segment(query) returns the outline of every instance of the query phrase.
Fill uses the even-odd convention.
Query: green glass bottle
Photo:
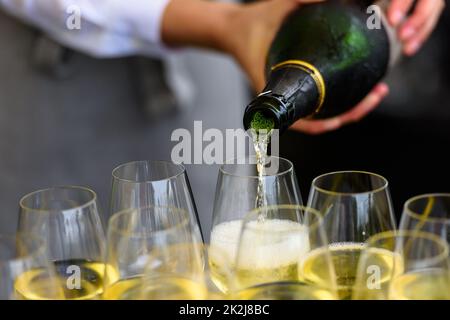
[[[300,118],[328,118],[345,112],[361,101],[384,76],[398,53],[398,48],[393,48],[392,30],[388,29],[386,20],[379,9],[368,15],[367,8],[371,1],[362,0],[329,0],[322,3],[307,5],[295,11],[286,19],[276,36],[270,50],[267,61],[267,84],[263,92],[247,106],[244,116],[244,127],[258,129],[267,124],[283,131]]]

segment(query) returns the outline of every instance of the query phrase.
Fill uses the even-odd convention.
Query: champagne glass
[[[63,299],[64,298],[61,286],[57,279],[53,265],[49,262],[44,239],[32,234],[18,234],[13,236],[1,234],[0,237],[0,300],[23,300],[21,299],[34,300]]]
[[[325,174],[314,179],[309,196],[308,205],[320,211],[323,217],[325,230],[329,243],[329,247],[337,277],[338,292],[340,299],[350,299],[352,295],[352,289],[356,278],[356,274],[359,258],[365,242],[371,236],[381,232],[395,229],[395,223],[390,194],[387,180],[381,176],[372,173],[352,171],[345,171]],[[311,265],[313,272],[320,266]],[[316,257],[311,256],[311,264]]]
[[[445,240],[450,244],[450,194],[428,194],[415,197],[409,200],[405,204],[404,209],[400,224],[400,229],[407,230],[419,230],[433,233]]]
[[[313,209],[300,206],[281,205],[279,206],[265,207],[253,211],[245,217],[239,242],[237,257],[234,269],[237,289],[245,289],[262,284],[290,282],[301,282],[313,284],[327,288],[331,294],[335,293],[335,277],[331,257],[328,253],[327,242],[322,224],[322,219],[319,213]],[[305,264],[305,258],[308,254],[316,251],[320,252],[315,262],[321,266],[320,279],[311,271],[309,265]]]
[[[199,239],[202,239],[201,227],[194,199],[186,170],[184,166],[164,161],[136,161],[120,165],[112,171],[112,186],[110,204],[110,216],[118,212],[129,209],[146,207],[151,206],[174,207],[187,211],[190,217],[191,223]]]
[[[150,207],[130,209],[117,213],[109,220],[108,237],[107,264],[112,267],[106,270],[104,299],[115,300],[140,299],[142,294],[142,285],[144,281],[144,275],[160,272],[180,272],[190,268],[202,268],[201,255],[198,249],[192,244],[199,244],[190,224],[189,213],[184,210],[170,207]]]
[[[450,270],[449,247],[446,241],[432,233],[427,233],[420,231],[408,231],[408,236],[400,238],[396,245],[396,253],[401,257],[403,264],[403,268],[397,272],[390,285],[389,294],[390,299],[397,300],[450,300]]]
[[[216,191],[213,214],[213,225],[210,240],[211,249],[219,249],[227,254],[230,265],[236,261],[236,253],[243,219],[247,213],[258,207],[257,203],[262,196],[264,204],[268,206],[279,205],[301,205],[302,201],[293,166],[289,160],[275,157],[267,157],[262,182],[259,180],[255,156],[243,159],[236,159],[228,162],[220,167]],[[221,281],[220,273],[215,273],[214,279],[217,284]],[[226,290],[225,285],[221,286]],[[258,190],[260,195],[258,198]]]
[[[72,186],[61,186],[34,192],[23,197],[20,201],[20,206],[18,231],[34,233],[46,238],[46,243],[48,255],[54,266],[64,289],[64,295],[66,299],[94,299],[100,297],[103,289],[103,281],[104,269],[110,267],[104,264],[104,253],[105,239],[98,210],[96,193],[88,188]]]

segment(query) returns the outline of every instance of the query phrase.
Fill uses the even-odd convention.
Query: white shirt
[[[148,55],[161,55],[165,52],[161,40],[161,23],[163,14],[169,0],[0,0],[0,7],[15,16],[41,29],[54,39],[69,47],[97,57],[115,57],[139,54]]]

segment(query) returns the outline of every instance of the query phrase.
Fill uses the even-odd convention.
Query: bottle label
[[[313,65],[305,61],[299,60],[287,60],[277,64],[270,69],[273,71],[285,67],[292,67],[299,68],[304,71],[311,75],[317,86],[318,91],[319,95],[318,103],[316,109],[316,113],[320,112],[325,100],[326,94],[326,88],[325,81],[320,71]]]

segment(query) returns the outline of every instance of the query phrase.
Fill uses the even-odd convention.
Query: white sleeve
[[[0,6],[11,14],[41,29],[56,40],[67,46],[97,57],[114,57],[138,54],[151,55],[162,55],[165,51],[161,41],[161,22],[164,11],[170,0],[0,0]]]

